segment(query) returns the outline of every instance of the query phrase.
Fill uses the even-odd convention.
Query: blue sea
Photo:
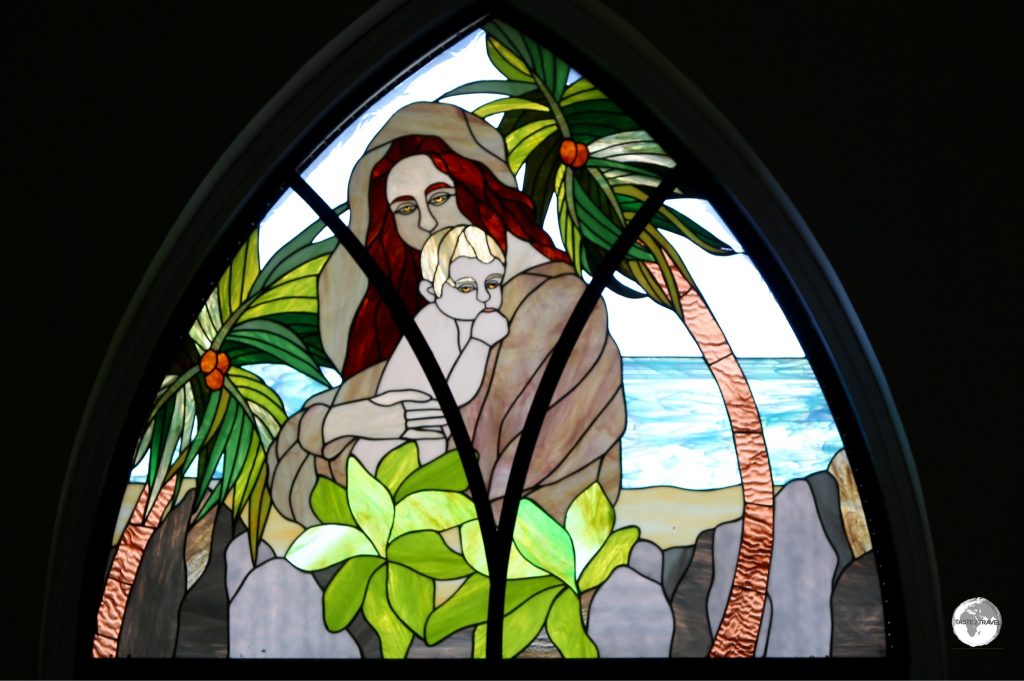
[[[740,483],[734,447],[724,403],[709,369],[701,358],[671,357],[624,357],[623,380],[627,406],[627,427],[622,440],[622,485],[627,488],[668,485],[689,489],[715,489]],[[843,444],[814,374],[805,359],[740,359],[762,419],[774,483],[779,485],[824,469]],[[309,397],[323,390],[324,386],[285,366],[266,364],[245,367],[259,375],[281,396],[288,415],[295,414]],[[144,481],[148,457],[133,472],[132,481]],[[335,371],[326,371],[334,384],[339,380]]]
[[[714,489],[740,483],[735,452],[724,402],[711,373],[702,359],[670,357],[645,358],[627,357],[623,359],[623,377],[627,406],[627,428],[622,440],[622,468],[624,488],[670,485],[690,489]],[[775,485],[779,485],[824,469],[843,444],[815,376],[805,359],[760,358],[740,360],[760,413]]]

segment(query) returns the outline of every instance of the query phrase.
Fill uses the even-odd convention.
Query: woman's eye
[[[497,289],[499,285],[497,282],[492,281],[488,281],[487,283],[486,281],[486,288],[490,290]]]
[[[403,204],[394,210],[395,213],[401,215],[408,215],[416,211],[416,207],[412,204]]]
[[[474,286],[470,285],[460,285],[459,287],[458,285],[458,290],[463,293],[468,293],[472,292],[475,288]]]
[[[439,205],[443,204],[448,201],[452,194],[442,192],[431,196],[428,200],[431,205]]]

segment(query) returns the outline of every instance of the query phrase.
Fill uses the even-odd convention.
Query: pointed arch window
[[[898,425],[842,297],[805,230],[761,174],[741,166],[742,148],[705,119],[693,96],[668,106],[672,92],[651,95],[657,63],[625,81],[626,64],[609,63],[596,37],[560,45],[545,28],[558,18],[526,7],[470,21],[462,8],[426,24],[355,77],[384,21],[336,47],[304,76],[179,226],[170,259],[192,255],[195,275],[184,290],[151,292],[142,304],[157,318],[134,360],[146,367],[132,400],[87,423],[79,463],[102,449],[111,463],[93,472],[99,511],[75,557],[84,567],[82,585],[56,579],[78,597],[78,617],[63,623],[50,612],[52,638],[76,650],[76,670],[108,671],[123,658],[199,657],[234,665],[251,658],[453,658],[640,658],[714,666],[716,658],[852,658],[867,669],[906,670],[928,642],[913,638],[909,623],[930,607],[929,554]],[[599,13],[588,20],[597,37],[610,30]],[[390,19],[408,22],[417,12],[404,4]],[[84,519],[65,519],[65,536]],[[644,63],[642,50],[622,62]]]

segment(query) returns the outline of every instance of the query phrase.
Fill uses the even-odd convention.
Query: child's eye
[[[439,205],[443,204],[448,201],[452,194],[442,192],[431,196],[428,200],[431,205]]]
[[[416,208],[414,204],[404,204],[394,209],[394,213],[401,215],[408,215],[415,212]]]

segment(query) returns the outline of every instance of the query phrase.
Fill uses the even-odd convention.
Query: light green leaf
[[[465,491],[468,486],[468,482],[458,452],[453,450],[424,465],[410,474],[400,486],[395,496],[396,502],[400,502],[407,496],[416,492],[427,490],[435,490],[459,492]]]
[[[504,45],[490,36],[487,42],[487,49],[488,57],[497,69],[510,80],[534,83],[533,78],[524,62]]]
[[[388,575],[388,599],[394,611],[411,630],[423,639],[426,620],[433,609],[434,601],[434,582],[429,578],[394,562],[387,565]]]
[[[261,468],[248,503],[249,513],[248,534],[251,562],[256,563],[260,541],[268,519],[271,505],[270,493],[266,486],[267,468],[264,464]]]
[[[606,541],[612,530],[615,518],[614,511],[600,484],[595,482],[582,492],[571,504],[567,512],[565,526],[571,537],[575,551],[576,577],[578,578],[590,560]]]
[[[487,624],[481,624],[475,628],[473,639],[473,659],[486,659],[486,653],[487,629]]]
[[[307,296],[294,296],[281,299],[271,299],[263,303],[258,302],[250,305],[240,317],[240,322],[252,319],[257,319],[274,315],[294,313],[303,313],[316,314],[318,310],[317,299],[315,295]],[[310,278],[315,282],[316,278]]]
[[[630,553],[633,546],[639,537],[639,528],[632,526],[617,530],[608,539],[583,572],[579,580],[580,590],[585,591],[597,586],[604,582],[615,568],[628,563]]]
[[[258,242],[259,230],[253,230],[246,242],[235,255],[230,266],[221,277],[218,283],[219,300],[222,316],[226,317],[239,308],[248,295],[259,273]]]
[[[377,479],[386,486],[393,495],[397,493],[398,489],[412,471],[416,470],[419,465],[417,442],[410,441],[389,452],[381,461],[377,468],[376,475]]]
[[[478,519],[462,524],[460,531],[460,542],[463,555],[468,564],[477,572],[483,575],[489,575],[489,568],[487,564],[485,548]]]
[[[395,518],[395,508],[387,488],[371,476],[355,457],[349,457],[347,464],[348,498],[349,507],[354,518],[376,548],[378,555],[386,556],[386,547],[392,531],[392,525]]]
[[[408,496],[395,507],[394,516],[394,526],[391,532],[391,537],[396,538],[406,533],[421,530],[431,530],[442,531],[462,524],[477,516],[472,500],[460,493],[441,491],[423,491]]]
[[[454,632],[469,626],[487,621],[489,581],[484,575],[474,574],[446,601],[429,616],[425,628],[425,640],[428,645],[434,645]]]
[[[384,562],[382,558],[375,556],[357,556],[347,561],[329,583],[324,593],[324,617],[326,626],[330,631],[335,632],[345,629],[362,607],[369,580],[375,570]]]
[[[606,96],[587,80],[582,77],[567,87],[559,104],[564,109],[574,104],[583,102],[606,98]]]
[[[547,575],[542,577],[510,580],[506,581],[506,591],[504,601],[504,614],[508,614],[538,593],[547,589],[558,586],[565,586],[555,577]]]
[[[387,551],[388,560],[402,564],[435,579],[453,579],[471,574],[473,570],[463,557],[450,549],[438,533],[430,531],[421,531],[403,535],[389,545]]]
[[[413,634],[394,611],[389,603],[387,596],[386,568],[380,568],[371,577],[364,603],[363,611],[367,620],[377,633],[381,642],[382,654],[385,659],[399,659],[404,658],[413,639]]]
[[[349,525],[357,525],[348,505],[347,493],[344,487],[326,477],[318,477],[317,481],[311,494],[310,503],[314,513],[323,523]]]
[[[551,640],[565,658],[598,658],[598,649],[587,634],[583,624],[579,596],[565,588],[554,602],[547,617],[546,630]]]
[[[524,558],[538,567],[559,578],[576,591],[575,567],[573,544],[568,532],[535,503],[527,498],[520,502],[513,535],[515,545]]]
[[[544,112],[549,111],[549,107],[541,103],[535,101],[514,97],[506,97],[486,104],[477,108],[473,113],[482,118],[498,113],[502,113],[513,110],[531,110]]]
[[[553,600],[566,587],[558,586],[538,593],[503,619],[502,656],[506,659],[513,658],[529,645],[537,636],[546,619]]]
[[[253,300],[252,305],[264,305],[270,302],[311,296],[316,298],[317,275],[296,276],[292,278],[279,280],[265,290]],[[241,319],[244,320],[254,318],[250,315],[244,314]]]
[[[506,138],[506,144],[509,150],[508,162],[512,172],[516,173],[526,160],[530,153],[549,136],[557,131],[557,124],[554,119],[546,118],[515,128]]]
[[[477,519],[464,524],[460,529],[460,536],[463,554],[469,564],[478,572],[485,575],[489,574],[481,531]],[[513,544],[510,550],[508,573],[508,578],[513,580],[547,575],[548,573],[532,564],[524,558]]]
[[[307,529],[292,543],[285,556],[287,560],[300,569],[310,572],[325,568],[359,555],[377,555],[373,545],[359,529],[349,526],[332,524],[315,526]]]
[[[258,447],[257,455],[248,461],[235,486],[235,496],[232,501],[233,507],[233,515],[237,520],[246,503],[251,497],[261,475],[265,476],[267,467],[263,447]]]

